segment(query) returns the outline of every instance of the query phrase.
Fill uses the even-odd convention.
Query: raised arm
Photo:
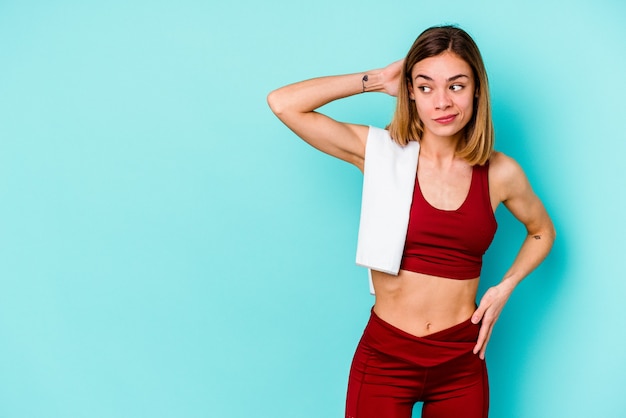
[[[517,285],[541,263],[551,250],[556,234],[553,224],[543,204],[533,191],[521,167],[512,159],[500,153],[495,153],[490,164],[490,187],[493,191],[492,196],[503,203],[516,218],[525,225],[527,232],[526,237],[514,261],[499,284],[487,290],[472,318],[473,323],[477,323],[482,320],[481,328],[477,344],[474,351],[484,358],[485,349],[492,332],[493,326],[498,318],[504,305]]]
[[[383,92],[396,96],[401,67],[401,60],[382,69],[359,73],[317,78],[303,81],[280,88],[270,93],[267,100],[270,107],[279,119],[301,138],[314,147],[326,153],[351,163],[363,171],[365,147],[368,130],[367,126],[339,122],[316,111],[320,107],[330,102],[364,92]]]

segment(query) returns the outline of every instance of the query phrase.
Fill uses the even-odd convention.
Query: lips
[[[442,117],[434,119],[437,123],[442,124],[448,124],[452,122],[456,119],[457,115],[447,115]]]

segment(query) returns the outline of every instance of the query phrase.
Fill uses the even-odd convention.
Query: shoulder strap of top
[[[489,162],[487,162],[482,166],[478,166],[478,172],[480,180],[480,190],[484,200],[483,201],[490,210],[491,212],[492,210],[489,187],[489,175],[488,177],[489,169]]]

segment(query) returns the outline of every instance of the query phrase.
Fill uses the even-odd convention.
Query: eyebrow
[[[464,74],[458,74],[447,79],[448,82],[451,82],[463,77],[468,78],[470,77]],[[426,75],[422,74],[418,74],[415,78],[415,79],[419,78],[423,78],[429,81],[434,81],[432,78]]]

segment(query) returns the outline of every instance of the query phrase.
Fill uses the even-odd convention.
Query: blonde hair
[[[435,26],[422,32],[411,47],[404,61],[394,116],[388,127],[391,137],[401,145],[406,145],[410,141],[419,141],[423,133],[423,126],[418,114],[416,107],[409,97],[409,86],[411,82],[411,72],[415,64],[427,58],[437,56],[447,51],[452,52],[465,61],[472,69],[476,87],[476,97],[474,101],[474,109],[472,117],[464,129],[466,133],[457,150],[457,155],[464,159],[471,165],[483,165],[489,160],[494,148],[494,131],[492,119],[487,73],[479,49],[471,37],[463,30],[454,26]]]

